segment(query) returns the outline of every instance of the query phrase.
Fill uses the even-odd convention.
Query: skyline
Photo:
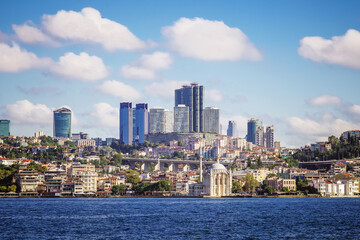
[[[151,3],[102,1],[49,3],[41,1],[18,1],[3,3],[0,12],[0,83],[3,90],[1,95],[0,118],[11,119],[11,134],[29,136],[41,129],[47,136],[52,134],[52,111],[64,105],[69,106],[75,115],[72,132],[86,131],[92,137],[118,137],[119,127],[119,102],[149,103],[149,108],[162,107],[172,110],[174,106],[174,90],[186,83],[197,82],[205,87],[205,107],[219,107],[224,135],[228,120],[236,120],[240,137],[246,137],[247,121],[252,118],[262,120],[265,126],[275,125],[275,141],[280,141],[282,146],[301,146],[347,130],[360,129],[360,103],[358,94],[360,71],[360,15],[356,10],[360,8],[360,3],[353,1],[342,3],[334,1],[303,2],[297,3],[260,1],[256,4],[230,1],[225,4],[219,1],[172,3],[162,1]]]

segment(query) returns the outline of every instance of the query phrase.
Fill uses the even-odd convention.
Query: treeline
[[[312,151],[310,149],[299,151],[293,155],[294,159],[302,162],[313,161],[323,161],[335,159],[341,160],[342,159],[347,159],[356,158],[360,157],[360,138],[355,136],[350,137],[349,139],[345,139],[342,137],[338,138],[334,136],[330,136],[327,143],[331,143],[331,150],[321,152],[319,149]]]
[[[6,166],[2,164],[0,164],[0,192],[16,192],[17,188],[16,184],[15,183],[15,174],[18,170],[18,165],[16,164],[10,166]]]

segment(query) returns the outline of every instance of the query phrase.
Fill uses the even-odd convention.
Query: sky
[[[38,129],[51,136],[53,132],[53,110],[62,106],[68,106],[73,110],[72,132],[86,131],[91,137],[119,137],[119,102],[148,103],[150,107],[162,107],[172,110],[174,106],[174,90],[187,83],[196,82],[205,87],[205,106],[220,108],[222,130],[224,134],[229,120],[236,120],[240,137],[245,137],[249,118],[259,118],[265,126],[275,125],[275,140],[281,142],[281,146],[298,147],[317,141],[322,141],[331,135],[339,136],[343,131],[360,129],[360,1],[168,1],[1,1],[0,6],[0,119],[11,119],[11,135],[32,136]]]

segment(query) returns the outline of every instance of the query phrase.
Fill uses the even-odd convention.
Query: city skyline
[[[247,130],[247,121],[252,118],[260,119],[267,126],[274,125],[276,130],[276,141],[280,141],[282,146],[299,147],[348,130],[360,129],[360,103],[358,95],[360,71],[360,19],[357,11],[360,3],[353,1],[342,3],[334,1],[303,2],[299,3],[261,1],[256,3],[209,1],[173,3],[162,1],[156,3],[107,1],[46,3],[38,1],[18,1],[3,3],[0,9],[0,56],[8,56],[0,59],[0,83],[3,90],[1,96],[0,119],[9,119],[11,123],[11,135],[32,136],[35,131],[42,130],[47,135],[52,135],[53,111],[60,106],[67,105],[72,109],[72,132],[87,132],[92,137],[119,137],[119,102],[143,102],[149,104],[149,108],[160,107],[173,110],[174,102],[174,90],[194,81],[204,86],[204,107],[219,107],[223,134],[229,120],[236,120],[239,137],[245,137]],[[93,26],[102,26],[103,30],[110,26],[111,31],[95,31]],[[72,27],[76,28],[82,31],[73,31]],[[180,29],[190,29],[183,33]]]

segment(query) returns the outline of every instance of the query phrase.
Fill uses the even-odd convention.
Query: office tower
[[[4,120],[0,120],[0,136],[10,136],[10,120],[6,120],[2,119]]]
[[[157,108],[151,108],[149,114],[149,133],[162,133],[173,132],[173,121],[174,117],[173,116],[173,112],[163,108],[155,107]]]
[[[237,132],[237,125],[235,121],[229,121],[227,132],[227,136],[231,136],[235,138],[237,138],[238,137]]]
[[[203,86],[196,83],[192,83],[191,85],[185,85],[180,89],[175,89],[175,107],[181,104],[186,105],[189,109],[189,132],[203,132],[204,123],[203,116],[203,101],[204,103],[203,92],[204,91]]]
[[[37,131],[34,133],[34,137],[36,138],[40,138],[41,136],[45,136],[44,135],[43,131]]]
[[[122,102],[124,103],[120,103],[120,129],[119,134],[120,142],[122,143],[131,145],[132,143],[133,137],[133,127],[132,129],[133,121],[133,114],[132,103],[130,102]]]
[[[253,142],[251,143],[256,144],[256,130],[258,126],[262,126],[262,122],[261,121],[257,119],[252,118],[248,121],[247,130],[247,141],[249,142]]]
[[[132,108],[132,143],[136,143],[134,144],[138,143],[138,135],[136,133],[137,129],[136,128],[136,108]]]
[[[54,110],[53,129],[53,136],[56,137],[70,138],[71,136],[71,114],[72,112],[70,108],[64,106]]]
[[[218,108],[210,107],[206,107],[204,110],[204,132],[207,132],[220,134],[220,109]]]
[[[274,148],[275,146],[274,130],[274,126],[268,126],[266,129],[266,135],[265,133],[266,143],[266,147],[269,148]]]
[[[189,107],[182,104],[177,105],[179,106],[174,107],[174,132],[188,132],[189,130]]]
[[[265,139],[264,138],[264,127],[262,126],[257,126],[256,131],[256,143],[255,143],[256,145],[264,147],[265,146],[264,143]]]
[[[149,119],[148,108],[148,104],[144,103],[139,103],[141,104],[136,104],[135,115],[135,132],[133,132],[135,138],[134,138],[136,143],[140,143],[140,144],[144,143],[145,139],[145,135],[149,134],[148,133],[149,126],[148,123]]]

